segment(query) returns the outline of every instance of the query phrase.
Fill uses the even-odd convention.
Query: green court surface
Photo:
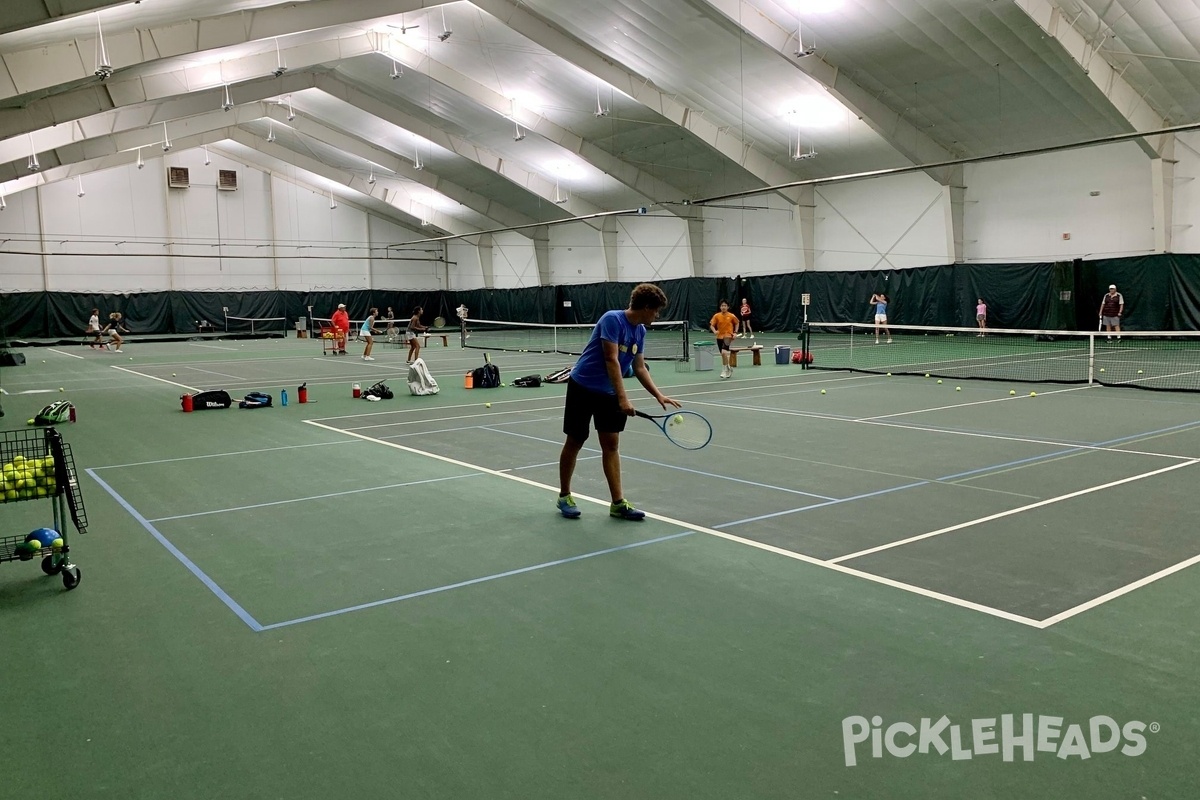
[[[83,580],[73,592],[29,563],[0,564],[0,750],[7,756],[2,795],[17,798],[1012,798],[1190,798],[1200,751],[1200,639],[1191,623],[1200,607],[1200,507],[1194,501],[1200,457],[1200,395],[1093,386],[934,379],[818,370],[775,364],[771,349],[796,337],[763,335],[763,366],[744,358],[732,378],[656,361],[652,374],[664,390],[713,422],[713,444],[695,453],[673,447],[650,422],[631,420],[622,440],[625,491],[650,516],[641,524],[612,519],[594,437],[580,457],[574,489],[584,517],[568,522],[555,509],[563,385],[465,391],[462,378],[483,353],[436,345],[422,351],[442,388],[433,398],[408,395],[403,350],[379,343],[375,361],[322,355],[319,340],[130,342],[122,355],[77,347],[27,348],[28,365],[2,371],[6,430],[63,396],[78,406],[78,423],[58,426],[74,453],[90,531],[69,541]],[[179,394],[201,388],[271,392],[275,408],[182,413]],[[567,366],[569,356],[493,352],[505,380]],[[47,524],[51,506],[43,501],[0,506],[6,536]],[[351,394],[386,378],[397,397],[371,404]],[[630,380],[630,393],[647,412],[657,406]]]

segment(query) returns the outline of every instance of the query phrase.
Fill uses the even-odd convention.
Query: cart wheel
[[[58,574],[61,570],[61,564],[54,555],[44,557],[41,563],[41,570],[47,575],[53,575]]]
[[[81,580],[81,570],[77,567],[73,567],[62,571],[62,575],[64,586],[67,590],[73,589],[78,585]]]

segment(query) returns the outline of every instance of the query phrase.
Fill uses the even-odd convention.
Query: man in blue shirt
[[[619,438],[628,417],[635,415],[635,409],[625,392],[622,376],[631,373],[664,409],[669,405],[679,408],[679,402],[662,394],[654,383],[646,366],[643,353],[646,328],[667,304],[667,298],[659,287],[645,283],[634,288],[627,309],[606,312],[597,323],[583,352],[572,369],[567,388],[563,428],[566,439],[560,455],[560,495],[556,504],[560,513],[570,520],[582,515],[571,494],[570,486],[578,455],[589,436],[593,419],[602,451],[602,465],[611,495],[610,516],[630,520],[641,520],[646,515],[624,498],[621,482]]]

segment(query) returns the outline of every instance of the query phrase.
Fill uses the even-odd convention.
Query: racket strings
[[[690,449],[699,449],[708,443],[712,436],[711,426],[702,418],[689,414],[678,413],[668,417],[664,426],[664,432],[671,441],[682,447]]]

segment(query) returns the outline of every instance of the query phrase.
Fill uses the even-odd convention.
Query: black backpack
[[[499,368],[494,363],[487,363],[482,366],[474,369],[472,373],[473,388],[497,388],[501,385]]]
[[[542,383],[542,378],[538,375],[534,374],[515,379],[512,383],[513,387],[528,388],[535,388],[540,387]]]
[[[394,399],[394,393],[382,380],[368,388],[363,394],[363,398],[376,397],[382,399]]]

